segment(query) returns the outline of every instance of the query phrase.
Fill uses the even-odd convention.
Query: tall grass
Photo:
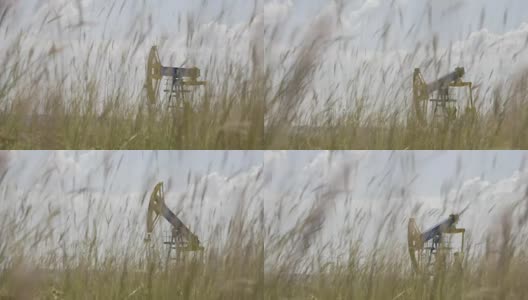
[[[154,22],[156,7],[146,3],[130,3],[126,1],[98,2],[88,8],[81,0],[68,2],[1,2],[0,11],[1,50],[0,57],[3,67],[0,76],[0,147],[8,149],[262,149],[264,105],[261,96],[263,87],[261,81],[262,43],[258,33],[262,20],[254,16],[259,9],[259,3],[255,0],[253,17],[249,11],[239,20],[239,32],[227,40],[215,34],[230,17],[222,7],[206,19],[207,1],[191,11],[170,11],[171,20],[168,34],[160,30],[162,21]],[[157,105],[149,105],[144,88],[146,60],[151,45],[157,45],[163,53],[162,64],[189,67],[195,65],[202,69],[202,76],[209,84],[203,89],[199,88],[185,99],[185,104],[173,109],[163,103],[163,91]],[[177,55],[169,59],[171,51]]]
[[[260,184],[258,179],[243,186],[221,205],[216,194],[209,204],[204,204],[203,197],[211,197],[208,192],[208,180],[202,180],[200,174],[189,173],[189,187],[177,200],[167,195],[166,202],[180,217],[195,232],[201,227],[200,239],[205,248],[203,253],[183,255],[179,261],[168,260],[163,238],[164,219],[158,222],[154,238],[150,243],[144,243],[147,205],[155,177],[148,175],[158,172],[153,168],[145,170],[144,192],[116,196],[114,187],[121,179],[114,175],[122,166],[112,159],[100,159],[104,185],[101,190],[90,191],[91,176],[76,172],[73,178],[65,176],[53,154],[44,160],[42,173],[35,176],[25,177],[21,162],[14,162],[13,152],[3,152],[0,189],[2,193],[0,208],[0,299],[261,299],[263,285],[263,239],[259,214],[254,209],[259,206],[260,197],[253,192]],[[219,211],[198,214],[203,218],[192,221],[188,206],[202,212],[204,205],[220,206]],[[224,215],[233,206],[237,213],[222,222],[216,215]],[[79,188],[71,191],[69,185],[77,179]],[[112,151],[109,158],[118,158],[121,154]],[[28,182],[35,188],[29,191],[25,186]],[[170,190],[171,179],[166,182],[166,190]],[[96,157],[102,158],[106,155],[99,152]],[[26,155],[23,161],[33,155]],[[228,159],[226,169],[231,164]]]
[[[309,16],[297,23],[281,19],[265,19],[274,1],[228,1],[221,4],[204,1],[187,10],[161,12],[152,4],[121,1],[98,3],[90,9],[79,0],[51,7],[39,2],[35,8],[26,3],[7,1],[0,8],[1,60],[4,67],[0,77],[0,146],[5,149],[63,149],[444,149],[520,149],[526,147],[526,69],[522,68],[526,45],[512,52],[513,57],[499,57],[505,61],[519,61],[517,67],[504,74],[495,69],[479,71],[481,66],[487,66],[490,53],[501,48],[500,41],[490,44],[478,39],[487,16],[483,10],[481,24],[466,24],[478,33],[447,44],[439,42],[438,34],[428,24],[427,18],[403,19],[395,13],[402,9],[396,0],[391,5],[392,12],[380,28],[359,28],[376,32],[372,41],[364,45],[342,24],[353,21],[345,13],[350,4],[344,1],[323,2],[317,17]],[[473,81],[477,115],[460,114],[455,120],[440,119],[417,122],[412,109],[412,73],[415,67],[421,67],[429,82],[460,66],[466,67],[466,79]],[[162,64],[198,66],[209,84],[188,97],[186,109],[168,109],[166,105],[148,106],[143,88],[144,64],[150,46],[156,44],[162,50]],[[398,44],[390,33],[410,29],[405,40]],[[447,19],[462,7],[455,6],[440,14]],[[431,15],[433,5],[430,1],[422,15]],[[504,14],[504,25],[508,22],[508,8]],[[297,11],[300,4],[294,4],[292,10]]]
[[[207,228],[209,234],[199,236],[206,249],[203,255],[189,255],[178,261],[169,261],[162,240],[162,221],[151,244],[143,242],[146,202],[159,170],[155,168],[144,170],[145,181],[139,193],[119,194],[117,170],[123,167],[118,152],[112,152],[113,159],[101,159],[101,166],[88,176],[70,177],[50,155],[37,174],[24,173],[25,159],[14,152],[1,154],[0,267],[0,296],[6,299],[36,299],[38,294],[53,300],[54,293],[65,299],[364,299],[524,299],[527,292],[525,281],[528,259],[526,255],[526,197],[501,198],[495,210],[506,207],[489,227],[478,222],[490,219],[489,212],[477,215],[472,225],[468,215],[462,216],[460,225],[468,229],[462,265],[443,265],[430,274],[417,274],[411,268],[406,242],[406,221],[414,215],[422,226],[467,204],[471,213],[481,196],[470,197],[458,192],[459,186],[446,182],[446,189],[458,191],[445,197],[442,210],[432,212],[414,200],[414,191],[409,181],[415,178],[412,154],[395,153],[385,169],[370,181],[377,197],[372,201],[356,198],[360,173],[352,160],[338,165],[329,160],[335,170],[330,177],[310,176],[306,182],[297,182],[292,174],[299,173],[298,167],[283,174],[270,166],[259,169],[249,181],[227,196],[234,209],[229,218],[223,219],[204,213],[203,195],[219,201],[208,180],[199,180],[196,174],[189,173],[187,191],[180,197],[167,197],[167,204],[175,209],[191,229]],[[201,217],[192,222],[183,207],[196,209]],[[102,191],[90,191],[94,182],[103,182]],[[278,181],[283,182],[279,193],[271,187]],[[526,183],[519,181],[513,189],[525,188]],[[278,173],[292,177],[292,181],[278,177]],[[216,215],[230,209],[222,205]],[[397,165],[407,172],[399,173]]]
[[[430,272],[417,273],[411,267],[407,244],[407,222],[410,216],[416,217],[419,223],[433,225],[433,219],[456,212],[457,208],[469,204],[469,211],[477,209],[487,199],[483,190],[475,191],[477,196],[458,193],[442,196],[443,203],[436,203],[434,207],[444,207],[434,212],[417,199],[411,182],[423,174],[414,174],[413,155],[395,152],[381,173],[365,179],[372,190],[372,198],[362,198],[359,191],[365,187],[357,185],[365,175],[358,171],[357,162],[338,159],[346,156],[331,155],[327,163],[335,176],[301,178],[298,166],[285,172],[283,163],[266,171],[274,174],[280,169],[278,181],[284,184],[267,191],[266,213],[265,274],[265,299],[526,299],[527,289],[524,283],[528,265],[526,230],[526,197],[501,197],[495,205],[507,208],[495,219],[486,208],[474,218],[462,215],[458,226],[467,229],[463,262],[459,264],[436,265]],[[442,183],[446,190],[459,190],[457,172],[455,181]],[[513,189],[525,189],[525,182],[520,180]],[[460,161],[460,172],[464,172],[464,161]]]
[[[297,11],[307,11],[295,2],[286,15],[267,22],[265,36],[268,61],[266,65],[266,101],[267,105],[265,143],[267,148],[277,149],[526,149],[526,70],[525,59],[526,47],[521,33],[519,43],[512,47],[516,50],[511,53],[491,55],[497,48],[502,49],[503,38],[492,44],[479,35],[486,17],[486,10],[482,7],[480,25],[468,23],[455,32],[431,27],[431,18],[461,21],[457,11],[466,6],[474,7],[461,2],[445,11],[432,11],[434,7],[444,2],[425,1],[423,12],[411,3],[397,1],[369,3],[380,8],[377,17],[386,18],[382,25],[369,25],[368,16],[357,20],[351,6],[360,4],[344,1],[335,1],[320,4],[314,15],[307,14],[303,20],[293,19]],[[426,81],[430,82],[454,70],[456,66],[466,67],[466,80],[473,81],[476,114],[466,114],[462,103],[456,119],[428,117],[425,123],[418,122],[412,106],[412,76],[414,68],[419,67],[426,73]],[[506,74],[500,72],[489,58],[507,62],[518,61]],[[442,34],[463,35],[469,27],[468,36],[440,44],[438,36]],[[423,14],[423,18],[405,19],[410,10]],[[360,29],[344,25],[346,21],[360,25]],[[503,25],[508,23],[508,7],[504,13]],[[456,97],[462,102],[467,96]]]

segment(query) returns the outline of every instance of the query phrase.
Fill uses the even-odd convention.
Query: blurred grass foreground
[[[231,175],[218,170],[205,173],[192,167],[187,174],[184,164],[195,154],[108,152],[73,153],[28,151],[22,152],[0,152],[0,299],[368,299],[526,299],[528,288],[525,283],[528,268],[527,245],[526,171],[510,178],[512,184],[465,184],[441,183],[447,193],[430,209],[431,201],[418,198],[408,181],[414,179],[412,154],[392,153],[387,164],[372,178],[362,177],[351,152],[345,161],[323,153],[324,160],[314,160],[299,173],[299,169],[278,171],[283,162],[272,167],[258,163],[249,168],[235,168],[232,153],[225,166]],[[411,267],[407,245],[407,219],[415,215],[421,227],[470,203],[460,225],[468,228],[461,264],[440,264],[430,273],[415,272]],[[162,230],[168,223],[160,217],[155,235],[149,243],[144,242],[147,207],[151,191],[159,177],[169,176],[165,183],[166,204],[199,236],[205,250],[200,254],[188,253],[178,260],[169,259],[163,240]],[[361,181],[371,182],[376,198],[371,201],[358,195]],[[224,164],[222,157],[217,161],[204,163],[203,170]],[[321,168],[325,169],[328,176],[317,176]],[[264,154],[268,162],[273,161],[272,155]],[[179,167],[162,169],[158,165]],[[461,162],[461,174],[467,167]]]
[[[194,155],[206,158],[213,154],[179,153],[151,153],[109,152],[73,153],[25,151],[19,152],[0,152],[0,299],[28,300],[33,299],[263,299],[263,239],[260,215],[261,200],[259,194],[261,165],[255,160],[248,168],[236,169],[231,178],[234,184],[224,177],[223,167],[209,174],[192,167],[179,175],[170,169],[157,169],[156,164],[179,166],[184,170],[185,161]],[[169,180],[165,181],[166,203],[199,237],[206,249],[201,253],[184,252],[178,259],[168,255],[163,238],[169,223],[160,216],[150,242],[145,242],[147,211],[150,196],[157,179],[168,174]],[[221,161],[211,160],[202,168],[207,171],[207,166],[225,164],[225,171],[232,167],[234,154],[215,154]]]
[[[494,4],[504,10],[500,17],[486,3],[453,1],[426,1],[415,7],[411,1],[318,1],[258,0],[200,1],[161,1],[155,4],[138,1],[72,1],[2,0],[0,4],[0,57],[3,67],[0,76],[0,147],[6,149],[356,149],[523,149],[527,147],[526,69],[527,65],[526,38],[528,27],[517,2]],[[474,105],[466,110],[467,94],[452,94],[459,104],[457,116],[419,119],[413,103],[413,70],[420,67],[427,84],[451,72],[457,67],[465,67],[465,80],[470,82]],[[207,86],[190,88],[182,103],[169,108],[165,97],[165,82],[161,81],[157,103],[149,103],[145,92],[146,64],[149,48],[158,45],[162,66],[199,67]]]
[[[262,149],[264,107],[262,99],[261,61],[262,57],[262,18],[256,18],[257,4],[249,2],[245,5],[247,12],[236,20],[239,27],[236,33],[226,32],[224,23],[234,22],[230,15],[215,7],[208,9],[207,3],[174,3],[170,1],[156,5],[139,1],[19,1],[1,0],[0,5],[0,59],[2,66],[0,77],[0,148],[10,149]],[[193,89],[175,105],[169,108],[164,98],[165,81],[160,83],[158,102],[148,103],[145,89],[147,57],[152,46],[159,46],[162,65],[178,67],[200,67],[202,77],[208,84],[203,88]]]

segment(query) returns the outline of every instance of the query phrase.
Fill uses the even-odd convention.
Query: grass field
[[[346,21],[354,22],[346,12],[347,2],[338,1],[321,7],[314,16],[293,23],[288,16],[270,22],[265,35],[269,65],[266,74],[269,88],[266,95],[267,107],[265,138],[266,147],[272,149],[525,149],[527,140],[526,131],[527,118],[526,103],[527,65],[525,60],[517,62],[517,58],[526,58],[525,27],[519,29],[519,43],[506,40],[508,34],[496,33],[497,42],[487,36],[488,31],[477,26],[468,22],[471,34],[459,29],[464,36],[441,44],[439,36],[450,32],[432,28],[431,23],[446,18],[458,24],[461,14],[456,14],[460,7],[438,11],[430,11],[445,2],[427,1],[429,9],[422,13],[430,18],[405,19],[401,12],[412,8],[395,1],[388,5],[394,13],[387,13],[387,20],[380,28],[363,25],[357,30],[345,26]],[[459,100],[458,115],[454,118],[428,116],[425,122],[419,122],[413,107],[413,69],[421,68],[427,84],[453,71],[457,66],[466,67],[465,81],[473,81],[474,113],[466,113],[467,94],[451,90],[452,98]],[[495,64],[496,57],[513,66],[498,75],[500,66]],[[365,36],[360,31],[372,32],[375,45],[366,46]],[[391,34],[409,29],[404,39],[391,40]],[[498,49],[516,49],[511,53],[495,54]],[[505,8],[503,24],[508,23],[508,7]],[[481,7],[481,18],[486,19],[485,7]],[[301,4],[294,4],[292,15]]]
[[[226,41],[201,28],[201,36],[192,39],[192,30],[200,21],[199,17],[179,11],[179,18],[186,20],[186,29],[174,27],[173,41],[164,42],[159,28],[156,34],[148,34],[157,24],[148,24],[152,9],[145,4],[128,4],[124,1],[115,1],[104,6],[103,10],[107,16],[106,22],[123,14],[131,15],[122,19],[117,29],[129,31],[124,35],[120,33],[99,39],[101,32],[111,31],[116,25],[101,28],[105,21],[98,13],[94,24],[82,19],[83,1],[59,4],[50,0],[48,4],[0,2],[0,29],[2,36],[0,59],[4,67],[0,77],[0,147],[7,149],[262,149],[264,108],[259,56],[244,60],[227,48],[221,52],[217,44],[232,43],[250,53],[259,53],[259,39],[247,40],[247,35]],[[156,104],[149,105],[144,87],[148,52],[153,45],[175,51],[162,57],[162,63],[167,65],[172,59],[179,67],[184,60],[189,68],[194,61],[202,70],[202,78],[209,81],[204,88],[199,87],[173,108],[168,108],[161,91]],[[33,13],[36,22],[21,22],[21,17]],[[242,26],[248,30],[260,26],[250,20]],[[188,49],[184,56],[178,48],[182,41]],[[160,90],[165,89],[163,80]]]
[[[428,275],[417,274],[411,269],[404,233],[398,231],[409,217],[409,207],[398,196],[402,194],[412,197],[412,190],[383,194],[378,201],[384,211],[349,209],[345,228],[327,245],[321,239],[326,234],[322,227],[338,196],[332,189],[336,183],[323,178],[311,178],[318,190],[303,190],[303,199],[319,197],[312,207],[304,207],[300,216],[294,211],[303,205],[296,193],[280,195],[278,207],[270,206],[271,197],[254,194],[253,188],[267,196],[267,189],[259,188],[263,183],[256,182],[240,187],[243,192],[234,194],[229,203],[238,203],[234,215],[214,228],[209,235],[200,237],[206,248],[202,255],[188,255],[179,261],[167,260],[163,243],[144,244],[146,201],[151,191],[147,188],[137,196],[112,195],[111,190],[117,181],[114,171],[123,167],[104,159],[105,172],[103,194],[83,188],[70,192],[65,188],[72,181],[82,186],[81,178],[71,177],[52,159],[47,159],[41,174],[32,174],[34,190],[23,189],[24,170],[12,167],[26,165],[20,158],[3,151],[1,162],[0,258],[0,299],[293,299],[525,299],[528,292],[525,279],[528,268],[525,202],[525,197],[514,201],[517,212],[507,211],[490,232],[468,232],[462,264],[440,268]],[[178,207],[188,206],[192,201],[201,209],[200,198],[209,188],[207,182],[198,186],[190,186]],[[295,225],[285,232],[277,225],[287,219]],[[474,238],[479,233],[487,237],[483,248]],[[354,176],[352,168],[343,165],[344,176]],[[380,224],[369,214],[385,216]],[[356,201],[352,192],[347,192],[347,201]],[[265,210],[256,214],[249,206]],[[376,235],[368,230],[368,226],[374,226]],[[260,181],[269,173],[255,177]],[[187,221],[190,215],[178,214]],[[197,182],[192,173],[190,182]],[[168,204],[175,205],[174,198]],[[366,246],[374,240],[373,246]]]
[[[386,36],[379,36],[379,46],[365,50],[334,23],[344,16],[339,13],[322,14],[314,24],[303,23],[290,25],[273,19],[263,22],[265,3],[257,1],[248,6],[247,17],[234,21],[225,15],[228,8],[238,4],[229,2],[222,9],[205,2],[190,11],[177,12],[173,22],[167,25],[175,31],[167,33],[149,19],[156,10],[143,4],[125,6],[120,0],[91,12],[92,19],[85,20],[76,7],[84,8],[82,0],[57,7],[27,7],[6,1],[0,8],[0,28],[3,40],[0,57],[5,67],[0,77],[0,147],[7,149],[335,149],[519,149],[527,147],[526,72],[521,63],[515,65],[522,70],[509,72],[498,80],[487,80],[488,73],[479,73],[479,66],[488,64],[486,55],[492,51],[484,46],[461,51],[453,48],[440,48],[434,31],[413,50],[393,60]],[[411,104],[413,68],[421,67],[427,72],[429,81],[459,64],[466,67],[467,77],[476,78],[473,83],[477,115],[460,116],[455,120],[430,120],[425,124],[416,121]],[[153,107],[147,104],[143,83],[145,78],[144,63],[150,47],[155,44],[163,51],[162,62],[190,66],[194,61],[209,84],[188,97],[185,110],[169,109],[161,103]],[[129,7],[138,15],[137,20],[124,18],[122,23],[108,25],[115,17]],[[20,21],[22,13],[35,15],[39,22],[28,24]],[[378,58],[365,58],[361,51],[380,53]],[[387,23],[387,31],[398,30],[398,22]],[[522,58],[525,47],[516,49],[516,57]],[[223,28],[233,22],[237,23],[232,32]],[[102,29],[105,39],[97,38]]]
[[[376,151],[369,152],[369,157],[337,151],[323,160],[313,159],[304,165],[298,157],[302,154],[285,154],[274,159],[270,172],[277,177],[274,188],[267,189],[266,215],[271,216],[266,225],[265,260],[265,299],[527,299],[527,288],[524,283],[528,265],[526,227],[527,223],[525,181],[521,179],[501,192],[499,184],[466,189],[466,182],[458,176],[471,168],[465,158],[459,157],[458,172],[444,182],[441,167],[436,167],[432,175],[425,170],[439,154],[431,154],[428,160],[422,160],[426,155],[413,154],[407,151],[391,153],[387,161]],[[437,222],[432,221],[437,212],[442,220],[450,214],[462,212],[464,207],[469,208],[460,218],[459,228],[466,228],[463,259],[460,264],[455,263],[453,256],[446,258],[447,264],[434,265],[427,273],[416,273],[412,268],[407,242],[407,223],[411,215],[415,217],[420,227],[425,230]],[[442,183],[442,195],[435,203],[436,213],[430,207],[431,199],[419,199],[419,191],[425,185],[424,176],[429,180],[436,179]],[[373,197],[364,196],[362,182],[368,182]],[[460,244],[452,237],[453,251],[460,251]],[[476,159],[484,166],[492,160]],[[374,160],[383,166],[380,174]],[[482,176],[488,178],[493,172]],[[291,171],[287,166],[296,166]]]
[[[266,251],[266,258],[271,253],[282,256],[284,263],[276,264],[269,263],[270,271],[265,273],[265,299],[526,299],[527,288],[524,284],[528,262],[525,251],[526,241],[518,238],[518,234],[506,222],[499,225],[504,232],[489,238],[490,250],[477,254],[470,242],[467,247],[463,264],[437,267],[434,272],[425,275],[416,273],[411,268],[407,251],[400,243],[386,242],[381,238],[375,250],[369,251],[360,250],[364,240],[352,237],[360,234],[361,227],[353,228],[349,236],[345,235],[339,237],[349,252],[336,254],[335,259],[330,261],[323,254],[307,256],[288,247],[275,251],[273,247],[280,244],[277,239]],[[290,242],[296,240],[300,244],[305,237],[300,230],[288,237]],[[326,247],[320,247],[318,251],[324,252]],[[317,233],[310,239],[317,240]],[[492,244],[499,247],[493,249]],[[299,262],[303,262],[300,269]]]
[[[91,171],[102,175],[104,184],[103,191],[89,191],[91,173],[86,177],[74,169],[65,168],[53,154],[44,160],[43,170],[37,171],[38,175],[28,177],[34,188],[28,189],[22,187],[28,182],[21,167],[34,151],[17,158],[15,152],[0,152],[1,177],[0,188],[3,197],[0,201],[0,299],[256,299],[261,299],[263,291],[263,237],[259,217],[251,207],[257,205],[260,198],[253,191],[259,182],[250,182],[240,187],[241,193],[233,192],[228,199],[219,200],[216,193],[211,201],[203,199],[210,196],[207,191],[213,189],[208,181],[201,181],[199,174],[190,173],[188,189],[178,201],[172,196],[167,196],[166,202],[191,229],[198,234],[205,251],[182,255],[179,261],[167,258],[167,247],[162,243],[166,221],[160,218],[150,242],[144,243],[147,206],[154,184],[145,182],[145,191],[138,194],[115,194],[114,186],[122,180],[115,176],[123,166],[110,159],[104,161],[102,151],[95,154],[92,164],[104,167],[106,171]],[[222,223],[218,215],[225,216],[230,207],[238,212]],[[196,226],[190,212],[194,208],[203,218]],[[72,180],[78,180],[81,187],[78,191],[68,192]],[[224,201],[220,211],[207,210],[203,206],[214,207],[218,205],[217,201]],[[145,175],[152,170],[157,179],[160,171],[150,167]],[[165,182],[165,189],[169,190],[170,180]],[[187,207],[185,214],[180,211],[180,207]],[[108,154],[114,158],[120,155]]]

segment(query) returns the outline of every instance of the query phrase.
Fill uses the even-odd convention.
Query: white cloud
[[[70,26],[78,25],[82,18],[85,18],[81,21],[86,22],[86,11],[95,4],[93,0],[80,0],[76,1],[70,0],[51,0],[44,3],[42,8],[44,12],[55,12],[60,18],[65,25]]]
[[[381,6],[380,0],[365,0],[361,6],[357,9],[350,12],[349,17],[351,20],[366,17],[371,13]]]
[[[72,90],[80,91],[80,82],[86,82],[85,76],[89,75],[101,85],[104,83],[105,88],[100,90],[98,100],[102,103],[109,93],[120,91],[126,94],[121,98],[131,101],[143,101],[146,59],[152,45],[158,45],[162,62],[166,66],[196,66],[202,69],[202,78],[210,82],[211,86],[218,86],[225,81],[225,68],[231,64],[237,64],[241,68],[251,67],[251,46],[261,40],[262,34],[258,32],[262,26],[258,21],[248,24],[242,22],[231,24],[226,21],[197,18],[194,23],[194,33],[192,43],[187,43],[187,28],[175,28],[176,19],[171,23],[166,33],[158,22],[149,23],[148,11],[133,11],[138,10],[135,4],[127,5],[119,17],[114,9],[109,19],[105,19],[112,6],[103,1],[83,0],[79,1],[53,0],[38,2],[39,9],[22,26],[22,39],[19,48],[15,43],[19,31],[12,28],[5,32],[5,43],[0,43],[0,60],[9,56],[7,70],[19,60],[27,61],[28,53],[33,53],[29,76],[39,77],[42,87],[34,87],[45,91],[52,86],[54,81],[66,79],[60,86],[78,85],[74,88],[65,88],[65,98],[69,98],[68,92]],[[14,52],[20,55],[20,60],[5,52],[11,45],[22,51]],[[68,26],[78,24],[81,10],[85,21],[91,22],[80,28]],[[25,92],[24,86],[16,85],[11,92]],[[30,14],[30,4],[19,5],[25,13]],[[258,53],[257,60],[263,60],[263,53]],[[59,72],[44,72],[46,67]],[[42,77],[41,73],[46,73],[50,77]],[[55,56],[48,56],[51,51]]]
[[[93,225],[98,228],[98,236],[102,245],[126,245],[118,243],[134,239],[139,243],[145,235],[145,219],[149,197],[154,184],[145,186],[147,194],[141,187],[134,186],[138,181],[131,175],[144,176],[143,182],[149,181],[149,172],[161,173],[169,171],[169,179],[165,180],[166,190],[172,181],[172,189],[166,191],[166,204],[207,244],[209,238],[214,237],[220,242],[224,241],[230,223],[236,215],[253,226],[259,226],[252,223],[261,216],[262,200],[259,193],[262,183],[260,175],[262,167],[259,161],[251,162],[246,169],[242,153],[230,155],[229,165],[224,168],[215,169],[198,177],[187,184],[186,170],[175,171],[171,169],[156,170],[150,159],[130,161],[127,157],[121,165],[120,172],[116,172],[116,166],[122,155],[127,156],[127,152],[71,151],[51,152],[14,152],[9,158],[11,171],[2,183],[6,199],[0,205],[0,216],[19,211],[22,203],[33,208],[30,212],[31,219],[20,230],[22,235],[26,229],[38,227],[48,216],[51,210],[59,209],[60,213],[49,228],[54,228],[57,233],[66,232],[65,238],[71,243],[83,241],[86,230],[93,230]],[[230,164],[238,165],[239,159],[243,166],[236,174],[227,170]],[[168,227],[164,220],[160,220],[159,233]],[[27,173],[21,174],[15,170],[23,170],[28,166],[32,167]],[[240,204],[246,205],[241,214],[237,210]],[[167,162],[163,160],[161,167],[171,168]],[[54,170],[49,178],[46,174],[50,168]],[[116,236],[120,231],[129,233]],[[108,177],[103,176],[104,172],[109,172]],[[129,154],[133,157],[137,158],[136,154]],[[194,169],[188,166],[190,172]]]
[[[264,18],[265,22],[274,22],[283,20],[287,17],[291,10],[293,6],[293,0],[267,0],[264,4],[263,11],[264,9]]]
[[[528,66],[528,60],[526,38],[528,34],[528,24],[523,23],[516,28],[504,33],[497,33],[485,28],[468,35],[457,34],[449,37],[453,42],[451,46],[444,36],[435,57],[431,46],[432,32],[428,31],[420,41],[427,48],[414,49],[415,41],[419,36],[406,37],[409,28],[413,23],[407,25],[407,20],[418,22],[417,18],[423,14],[413,1],[395,1],[387,2],[372,0],[358,2],[354,5],[347,2],[346,9],[340,9],[334,1],[324,4],[318,11],[317,17],[328,16],[340,16],[340,23],[326,33],[327,38],[343,37],[342,41],[327,49],[317,57],[320,68],[307,85],[310,89],[314,89],[318,93],[317,104],[312,103],[312,94],[302,95],[305,102],[300,107],[300,113],[315,115],[324,110],[322,99],[332,95],[337,102],[337,112],[353,108],[357,98],[366,98],[369,108],[382,104],[397,103],[403,105],[391,105],[392,108],[410,104],[412,81],[412,73],[415,67],[422,67],[426,80],[431,81],[451,71],[458,66],[463,66],[466,70],[465,79],[481,85],[475,92],[479,99],[490,99],[491,89],[501,83],[511,84],[511,76]],[[283,35],[283,39],[275,38],[267,48],[267,62],[272,70],[277,86],[283,74],[297,63],[295,51],[303,32],[313,24],[314,17],[299,25],[295,24],[299,32],[291,38],[288,34],[294,29],[287,27],[278,31]],[[385,21],[391,24],[385,48],[382,47],[381,38]],[[457,1],[444,2],[439,1],[431,4],[438,6],[445,4],[444,10],[457,5]],[[402,12],[401,21],[398,10]],[[434,68],[432,63],[438,63]]]
[[[306,172],[308,177],[313,175],[326,178],[333,177],[332,174],[336,171],[334,170],[342,168],[348,164],[357,164],[367,159],[369,155],[370,151],[353,150],[355,151],[322,151],[302,169]]]
[[[514,213],[509,218],[514,225],[512,232],[520,238],[528,233],[525,225],[521,226],[518,221],[522,219],[528,208],[525,197],[528,179],[528,171],[516,172],[507,177],[494,181],[487,180],[482,177],[462,177],[453,183],[445,186],[446,192],[430,191],[430,195],[424,196],[413,193],[412,184],[406,185],[407,180],[411,181],[416,175],[425,176],[435,176],[435,172],[423,174],[409,165],[409,171],[399,170],[401,161],[388,162],[375,152],[365,153],[350,151],[348,156],[337,153],[330,159],[330,152],[321,152],[300,164],[293,164],[290,160],[280,158],[280,163],[275,164],[275,173],[288,175],[278,178],[279,187],[271,185],[265,188],[266,214],[270,240],[286,234],[311,214],[323,199],[316,197],[328,188],[342,191],[331,196],[331,201],[324,204],[324,227],[316,234],[310,251],[324,248],[319,246],[325,245],[346,251],[349,244],[341,241],[353,241],[360,237],[363,250],[372,247],[376,238],[399,249],[406,248],[408,218],[416,217],[420,228],[424,230],[448,217],[452,213],[458,213],[468,205],[468,210],[462,215],[459,226],[466,228],[473,244],[477,250],[489,235],[495,234],[501,228],[504,214]],[[340,184],[332,186],[332,178],[342,179],[347,162],[359,162],[358,168],[349,180],[351,189],[345,192]],[[365,193],[357,192],[358,189],[365,189],[365,185],[369,185],[372,192]],[[406,188],[405,193],[400,193],[400,187]],[[307,182],[309,182],[308,189],[303,193]],[[273,154],[273,160],[281,156]]]
[[[267,170],[269,166],[270,167],[272,168],[277,164],[282,162],[283,160],[287,155],[288,151],[284,150],[269,150],[271,151],[266,151],[264,157],[264,162]]]

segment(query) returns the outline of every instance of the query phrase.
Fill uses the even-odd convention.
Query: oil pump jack
[[[147,215],[147,232],[145,242],[150,242],[154,227],[159,217],[161,216],[167,220],[172,226],[171,234],[169,238],[164,241],[164,244],[167,245],[168,249],[167,257],[171,257],[171,251],[175,251],[178,260],[183,252],[193,252],[198,251],[202,252],[204,248],[201,244],[199,239],[165,204],[163,182],[159,182],[155,187],[150,197]]]
[[[164,91],[168,99],[167,103],[168,107],[175,107],[174,102],[183,99],[185,94],[190,92],[186,87],[195,86],[202,86],[207,83],[204,81],[199,81],[200,73],[200,69],[194,67],[188,68],[163,66],[160,61],[157,46],[152,46],[148,57],[146,69],[146,81],[145,86],[147,93],[147,98],[150,104],[156,104],[159,100],[159,91],[162,78],[167,78]]]
[[[408,248],[413,269],[417,272],[426,272],[430,271],[432,266],[436,264],[443,263],[452,256],[456,261],[460,262],[463,256],[464,246],[465,229],[456,227],[461,215],[467,208],[467,206],[463,211],[457,214],[452,214],[445,220],[429,229],[422,232],[418,227],[414,218],[410,218],[408,224]],[[461,241],[459,247],[452,247],[450,240],[445,237],[448,235],[455,235],[457,234],[461,236]]]
[[[457,116],[457,100],[450,97],[450,88],[467,88],[469,96],[465,110],[474,112],[474,107],[472,91],[472,82],[465,82],[461,80],[465,73],[465,69],[461,67],[457,67],[454,71],[446,75],[431,83],[426,83],[419,68],[415,68],[413,76],[413,103],[415,114],[420,122],[425,122],[429,111],[429,101],[433,104],[432,114],[435,118],[439,113],[443,113],[449,120]]]

